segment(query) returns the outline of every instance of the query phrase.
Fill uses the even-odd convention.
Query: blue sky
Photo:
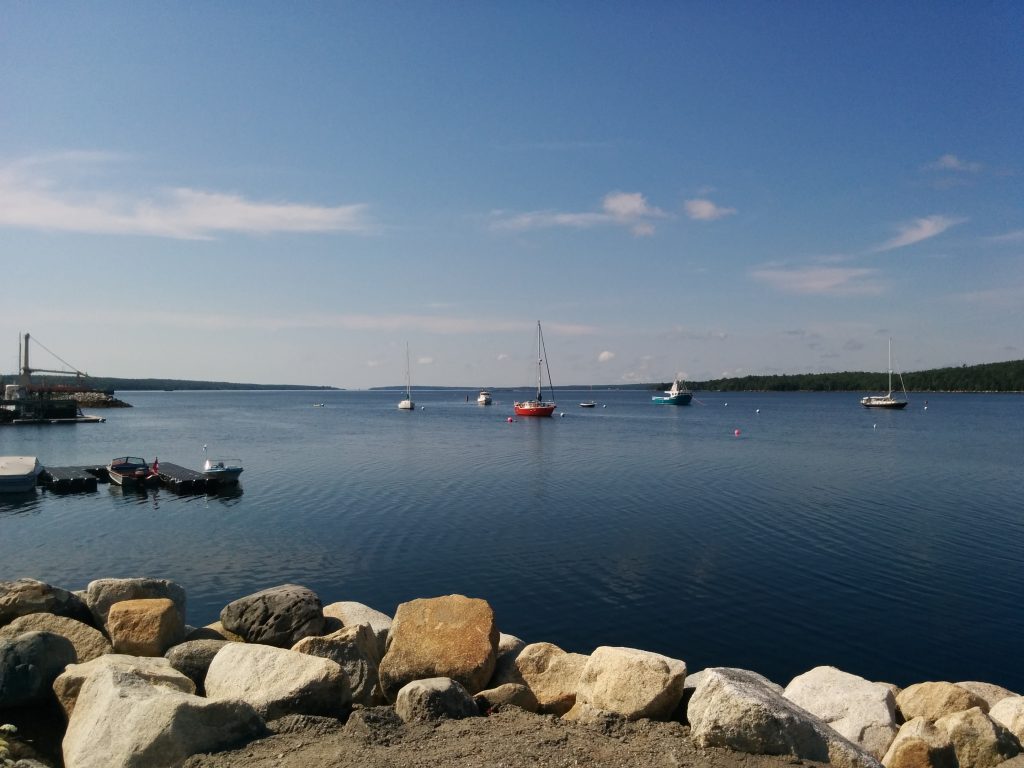
[[[0,340],[0,372],[16,370],[19,333],[27,332],[66,361],[95,375],[369,387],[403,382],[406,341],[412,350],[414,385],[511,386],[532,382],[536,321],[542,321],[554,384],[612,384],[766,373],[885,369],[887,336],[901,370],[1024,358],[1024,5],[1018,2],[836,3],[802,2],[339,2],[327,3],[6,3],[0,25]],[[37,348],[35,365],[61,367]]]

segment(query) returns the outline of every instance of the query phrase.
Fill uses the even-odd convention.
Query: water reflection
[[[40,510],[40,501],[35,489],[26,492],[4,493],[0,494],[0,516],[9,516],[29,514],[37,514]]]

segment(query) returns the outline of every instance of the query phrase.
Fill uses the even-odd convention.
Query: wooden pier
[[[96,492],[98,483],[110,483],[106,466],[84,466],[52,467],[46,466],[39,477],[38,485],[51,491],[60,493]],[[168,462],[160,462],[158,474],[161,486],[180,494],[197,494],[214,493],[232,486],[215,479],[208,479],[201,472]]]

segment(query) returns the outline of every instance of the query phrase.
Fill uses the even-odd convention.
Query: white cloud
[[[585,229],[603,226],[623,226],[639,237],[652,235],[655,230],[652,219],[664,218],[667,214],[649,203],[641,193],[610,192],[603,198],[600,211],[582,212],[536,211],[511,215],[499,211],[493,214],[492,228],[519,231],[542,228],[561,227]]]
[[[873,279],[877,270],[863,268],[817,267],[803,268],[765,268],[753,271],[749,274],[756,280],[765,283],[782,292],[809,295],[832,295],[836,296],[877,295],[884,292],[884,286]]]
[[[499,361],[504,361],[510,359],[510,355],[506,353],[501,353],[495,358]]]
[[[716,220],[737,213],[735,208],[722,207],[707,199],[692,199],[685,201],[684,207],[688,216],[692,219],[704,221]]]
[[[926,164],[924,169],[932,170],[966,172],[975,173],[981,171],[983,167],[981,163],[964,161],[953,154],[944,154],[936,160]]]
[[[87,187],[89,183],[96,184],[112,157],[101,153],[64,153],[23,159],[0,167],[0,227],[115,235],[137,235],[184,239],[212,239],[216,234],[235,233],[262,235],[283,232],[363,232],[368,230],[365,204],[330,207],[278,201],[272,202],[251,200],[237,194],[184,187],[156,190],[141,195]]]
[[[903,247],[914,244],[941,234],[951,227],[964,222],[967,219],[950,217],[939,215],[934,215],[917,219],[899,227],[898,234],[889,240],[872,249],[872,252],[881,252]]]
[[[609,362],[615,358],[615,353],[610,351],[602,351],[598,356],[598,362],[603,363]]]
[[[1013,243],[1020,242],[1024,242],[1024,229],[1021,229],[1009,232],[1004,234],[987,238],[993,242],[1009,242]]]
[[[417,364],[422,365],[432,365],[434,362],[434,358],[427,356],[417,357]]]

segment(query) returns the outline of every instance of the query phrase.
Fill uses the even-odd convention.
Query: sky
[[[166,378],[363,388],[403,384],[408,343],[413,386],[524,387],[536,381],[536,327],[540,320],[554,385],[613,385],[755,374],[885,370],[890,336],[896,370],[1024,359],[1024,2],[589,2],[431,2],[26,2],[11,0],[0,11],[0,373],[17,371],[20,333],[32,334],[32,365],[113,377]]]

